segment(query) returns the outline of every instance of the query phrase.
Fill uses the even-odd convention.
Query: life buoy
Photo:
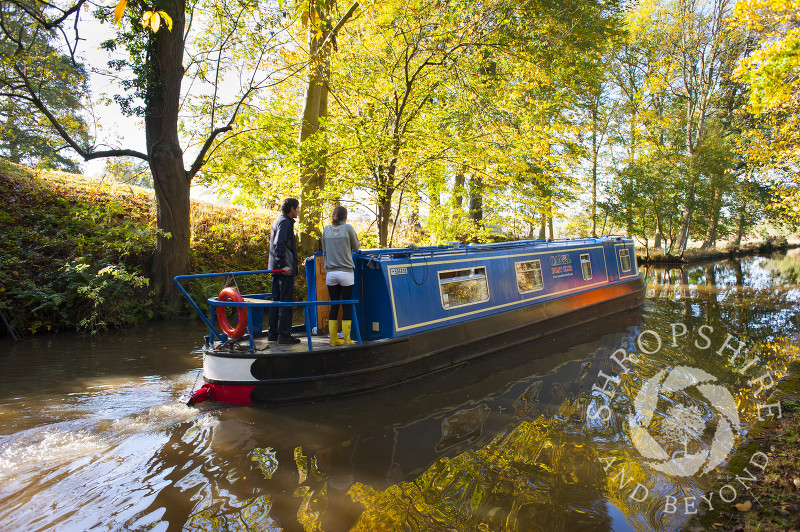
[[[216,306],[216,318],[223,332],[229,337],[236,340],[244,336],[246,331],[248,322],[247,317],[247,311],[245,307],[237,307],[238,320],[237,327],[234,329],[229,323],[226,315],[224,306]],[[231,287],[226,287],[219,292],[218,300],[223,301],[244,302],[243,298],[237,290]]]

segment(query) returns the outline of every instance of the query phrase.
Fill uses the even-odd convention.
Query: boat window
[[[581,268],[584,280],[588,280],[592,278],[592,271],[590,258],[589,254],[581,254],[580,256]]]
[[[515,263],[515,268],[519,293],[525,293],[543,289],[543,281],[540,260],[526,262],[519,262]]]
[[[489,297],[488,285],[485,266],[465,269],[438,272],[442,305],[446,309],[487,301]]]
[[[630,253],[628,249],[620,249],[619,253],[622,271],[626,272],[631,270],[631,264]]]

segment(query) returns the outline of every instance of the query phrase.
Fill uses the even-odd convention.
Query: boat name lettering
[[[568,254],[561,254],[559,255],[554,255],[550,257],[551,266],[555,266],[560,265],[572,263],[570,257]]]
[[[389,269],[390,276],[391,275],[404,275],[408,274],[408,268],[406,267],[394,267]]]

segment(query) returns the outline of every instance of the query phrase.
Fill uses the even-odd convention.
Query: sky
[[[92,106],[90,113],[87,117],[88,123],[95,128],[92,132],[98,149],[120,148],[146,152],[146,147],[143,118],[125,116],[121,111],[119,105],[110,98],[122,89],[110,76],[100,73],[109,71],[108,62],[111,58],[108,52],[100,48],[100,43],[111,38],[117,27],[110,24],[102,24],[89,13],[82,13],[79,29],[82,41],[78,51],[78,56],[90,70],[89,82]],[[106,159],[97,159],[81,163],[85,175],[102,178],[104,174]],[[193,186],[191,192],[192,198],[213,202],[226,202],[206,187]],[[125,53],[117,53],[118,58],[125,59]]]

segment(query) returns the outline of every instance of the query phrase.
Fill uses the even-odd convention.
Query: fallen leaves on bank
[[[713,511],[703,510],[684,527],[686,531],[715,530],[729,532],[756,530],[768,532],[800,531],[800,449],[797,444],[800,431],[800,384],[796,363],[793,369],[794,376],[788,378],[784,389],[790,395],[782,400],[783,411],[781,419],[759,425],[751,430],[749,443],[739,448],[737,452],[744,457],[750,456],[756,449],[768,454],[769,463],[763,475],[759,475],[758,481],[749,483],[750,489],[741,491],[737,500],[727,505],[717,505]],[[716,482],[718,488],[736,477],[727,478],[724,473]],[[731,459],[728,466],[731,471],[739,471]]]

